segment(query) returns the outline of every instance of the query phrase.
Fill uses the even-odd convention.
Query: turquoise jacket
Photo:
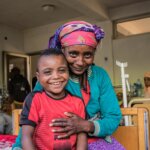
[[[117,128],[120,122],[122,116],[116,95],[110,79],[106,71],[102,68],[95,65],[92,65],[88,70],[88,82],[90,86],[90,98],[89,102],[86,107],[86,110],[89,117],[89,120],[93,121],[95,128],[94,134],[90,134],[90,136],[103,137],[105,137],[112,134]],[[75,95],[82,98],[81,90],[80,89],[80,85],[77,78],[70,77],[70,78],[66,87],[66,91],[67,90],[74,95]],[[21,137],[20,132],[14,146],[16,147],[20,147]],[[37,91],[42,90],[40,83],[37,83],[33,91]]]

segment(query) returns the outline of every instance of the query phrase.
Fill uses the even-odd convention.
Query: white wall
[[[50,37],[54,34],[56,29],[65,23],[69,21],[72,21],[70,20],[65,20],[63,21],[51,24],[45,25],[46,26],[41,26],[25,30],[24,31],[24,48],[25,52],[29,53],[39,51],[47,48],[48,47],[48,43],[49,37]],[[72,19],[75,20],[83,20],[92,22],[93,23],[97,23],[94,20],[85,18],[82,17],[82,19],[80,18]]]
[[[102,27],[105,33],[105,37],[104,38],[98,47],[97,50],[95,57],[95,63],[100,66],[106,69],[106,70],[110,76],[112,80],[113,83],[113,61],[112,46],[112,22],[110,21],[104,21],[106,22],[95,23],[99,26]],[[106,58],[107,60],[104,59]]]
[[[11,27],[5,26],[0,24],[0,34],[1,32],[0,37],[0,87],[1,89],[3,85],[2,78],[3,73],[1,72],[3,71],[2,68],[3,63],[2,60],[2,51],[18,52],[23,52],[24,50],[23,34],[24,33],[20,31]],[[4,38],[7,37],[7,40]]]
[[[24,31],[24,46],[25,52],[29,53],[39,51],[47,48],[48,46],[48,41],[50,36],[52,36],[57,28],[65,22],[59,22],[59,23],[44,25],[46,26],[42,26],[30,29]]]
[[[21,32],[21,31],[14,28],[2,25],[0,25],[1,39],[1,50],[10,51],[24,51],[24,47],[23,36],[23,32]],[[7,37],[7,40],[3,39],[6,37]]]
[[[129,78],[130,83],[134,83],[138,78],[142,80],[140,81],[143,81],[143,78],[144,72],[150,71],[150,33],[148,35],[148,33],[146,34],[138,35],[126,38],[121,39],[113,40],[113,45],[114,61],[117,60],[124,62],[128,62],[128,66],[129,67],[125,68],[125,72],[129,74],[130,77]],[[120,68],[115,65],[114,68],[115,76],[115,84],[117,84],[117,85],[121,83],[120,76]]]

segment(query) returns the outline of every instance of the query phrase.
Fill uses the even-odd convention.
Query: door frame
[[[31,69],[30,62],[30,56],[26,54],[12,52],[4,51],[2,53],[3,58],[2,56],[3,60],[3,76],[2,74],[3,78],[3,85],[7,90],[8,76],[8,63],[7,56],[14,56],[24,58],[26,59],[26,68],[27,74],[26,78],[27,78],[30,84],[31,84],[30,67]]]

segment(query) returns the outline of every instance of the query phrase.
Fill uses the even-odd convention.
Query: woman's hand
[[[53,129],[52,132],[59,133],[66,133],[62,135],[60,134],[57,138],[61,139],[63,138],[67,138],[71,136],[69,135],[75,134],[81,132],[90,132],[95,130],[91,128],[95,128],[94,127],[93,123],[83,119],[82,118],[78,116],[73,113],[67,112],[63,113],[69,118],[63,118],[53,119],[51,123],[50,122],[50,126],[57,127],[55,126],[59,127],[63,127],[59,129]]]

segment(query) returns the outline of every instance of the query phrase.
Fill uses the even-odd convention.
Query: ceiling
[[[53,23],[65,20],[74,19],[72,18],[84,17],[93,18],[98,20],[101,21],[109,19],[109,10],[112,9],[123,6],[133,4],[138,2],[142,2],[144,0],[91,0],[0,0],[0,24],[1,24],[13,27],[22,30],[34,27]],[[49,4],[53,6],[49,9],[45,8],[45,12],[42,8],[42,6],[46,4]]]

